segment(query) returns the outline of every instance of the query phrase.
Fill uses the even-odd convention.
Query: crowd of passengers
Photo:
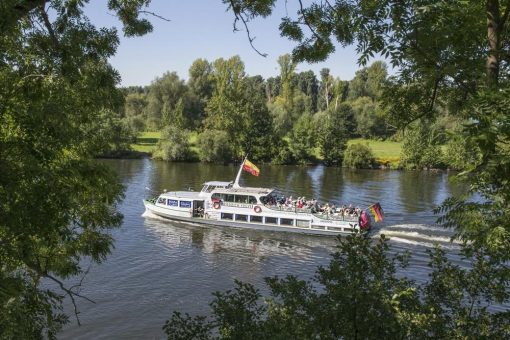
[[[324,204],[320,203],[315,199],[308,200],[304,197],[298,197],[295,199],[291,196],[287,197],[283,196],[279,198],[273,196],[269,196],[264,203],[265,205],[282,209],[309,209],[313,213],[319,213],[329,215],[344,217],[356,217],[360,216],[362,210],[358,207],[353,207],[352,204],[347,205],[335,206],[335,204],[326,203]]]

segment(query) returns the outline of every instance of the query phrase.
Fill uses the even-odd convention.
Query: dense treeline
[[[279,58],[280,75],[266,79],[259,76],[247,76],[242,60],[236,56],[226,60],[220,59],[210,62],[204,59],[196,59],[190,67],[188,80],[184,81],[174,72],[168,72],[157,78],[149,86],[123,88],[125,103],[120,122],[122,127],[116,129],[127,133],[119,140],[130,141],[141,131],[162,131],[162,138],[153,157],[174,161],[199,160],[207,162],[227,162],[247,154],[255,160],[280,164],[317,162],[317,156],[327,165],[342,165],[347,140],[353,138],[405,140],[405,147],[402,157],[402,166],[413,168],[449,166],[455,168],[462,168],[462,163],[457,159],[438,157],[444,145],[456,147],[444,131],[460,126],[460,122],[450,119],[446,111],[441,119],[424,128],[419,123],[397,132],[388,113],[388,106],[382,100],[385,88],[391,83],[385,62],[377,61],[357,71],[354,78],[348,82],[333,76],[327,68],[322,69],[318,78],[313,71],[296,72],[296,64],[288,54]],[[190,134],[197,135],[195,153],[190,146]],[[374,162],[360,164],[347,159],[348,164],[359,166],[372,166]],[[430,136],[429,140],[413,140],[415,135]],[[360,158],[362,149],[355,148],[354,156]]]
[[[387,79],[387,68],[385,63],[377,62],[357,72],[354,80],[344,81],[333,77],[328,69],[322,69],[319,80],[313,71],[295,72],[296,66],[289,54],[279,57],[280,75],[268,79],[246,75],[243,62],[236,56],[227,60],[219,59],[212,62],[202,59],[195,60],[190,67],[187,83],[174,72],[167,73],[155,79],[150,86],[124,88],[125,100],[123,119],[127,131],[160,130],[164,133],[155,156],[167,160],[190,160],[197,156],[203,162],[225,162],[249,153],[254,160],[279,163],[306,163],[315,161],[316,147],[326,165],[341,164],[347,139],[356,137],[386,139],[395,133],[395,129],[388,124],[379,101],[384,83]],[[189,133],[197,134],[198,155],[193,155],[187,142]]]

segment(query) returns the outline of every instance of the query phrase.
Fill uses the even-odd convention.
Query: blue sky
[[[163,0],[152,0],[149,10],[171,20],[167,22],[154,17],[148,16],[154,26],[154,31],[142,37],[126,38],[122,36],[116,56],[111,59],[111,63],[122,75],[122,86],[139,85],[148,85],[157,77],[168,71],[176,71],[181,78],[187,79],[189,67],[195,59],[202,58],[212,61],[218,58],[227,58],[239,54],[245,65],[245,72],[250,75],[260,74],[265,78],[278,75],[279,71],[277,61],[279,56],[292,51],[293,43],[280,36],[278,29],[280,19],[288,13],[293,16],[296,11],[291,0],[285,8],[285,0],[278,3],[271,17],[264,19],[257,19],[249,24],[252,36],[256,36],[254,43],[258,50],[269,55],[265,58],[257,54],[251,47],[243,27],[243,31],[233,32],[233,14],[226,11],[227,7],[219,0],[191,0],[185,1]],[[354,47],[343,48],[337,45],[337,51],[325,62],[314,64],[300,63],[297,68],[298,72],[312,69],[319,77],[319,70],[325,67],[329,68],[334,76],[346,80],[352,79],[358,67]],[[86,7],[86,13],[94,24],[103,27],[118,26],[118,20],[108,12],[105,4],[100,1],[93,1]]]

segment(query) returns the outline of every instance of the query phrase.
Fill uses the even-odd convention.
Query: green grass
[[[371,148],[376,158],[399,158],[402,146],[401,142],[384,141],[372,140],[359,138],[357,139],[353,139],[348,141],[348,145],[358,143],[362,144],[367,145]]]
[[[353,139],[348,141],[348,145],[356,143],[359,143],[367,145],[371,148],[377,161],[382,164],[389,165],[398,163],[402,146],[402,142],[382,141],[358,138],[359,139]],[[132,145],[133,150],[141,152],[153,153],[161,136],[161,131],[153,131],[151,132],[144,132],[139,135],[137,139],[137,143]],[[191,132],[189,141],[192,151],[197,152],[197,132]],[[314,150],[314,154],[320,159],[318,147]]]
[[[161,132],[157,131],[153,131],[155,132],[141,132],[137,139],[137,143],[131,145],[132,149],[139,152],[152,153],[156,148],[156,147],[161,135]]]

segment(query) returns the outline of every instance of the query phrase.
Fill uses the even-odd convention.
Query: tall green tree
[[[317,143],[314,121],[310,114],[305,113],[298,119],[288,137],[288,142],[289,148],[295,160],[300,163],[305,164],[313,160],[313,151]]]
[[[242,130],[243,104],[243,98],[245,82],[244,81],[245,75],[244,64],[238,55],[226,60],[221,58],[214,61],[213,66],[214,92],[206,107],[207,116],[205,122],[205,128],[208,129],[224,131],[229,135],[229,144],[232,149],[232,154],[237,155],[241,153],[240,144],[240,134]]]
[[[320,78],[321,78],[318,97],[318,109],[321,111],[328,109],[334,94],[333,91],[333,82],[334,80],[330,73],[330,71],[327,67],[320,70]]]
[[[112,250],[113,241],[110,231],[120,225],[121,217],[115,208],[122,196],[122,188],[113,172],[92,159],[101,147],[110,142],[109,136],[96,127],[104,122],[104,113],[118,110],[123,97],[116,87],[119,81],[118,73],[107,63],[119,43],[116,29],[94,27],[83,12],[84,1],[1,1],[0,38],[0,174],[0,333],[2,337],[22,339],[41,338],[53,338],[68,318],[62,311],[62,300],[67,296],[76,308],[80,296],[79,287],[68,287],[63,280],[85,274],[81,259],[86,257],[95,263],[101,263]],[[126,36],[143,35],[153,28],[146,19],[139,18],[140,11],[149,2],[144,0],[118,1],[108,1],[108,8],[120,18]],[[43,280],[53,281],[58,288],[41,287]]]
[[[151,84],[147,96],[148,105],[147,111],[150,128],[157,129],[164,126],[177,124],[180,127],[184,127],[185,123],[184,113],[188,111],[189,106],[187,99],[187,93],[188,89],[183,80],[180,79],[176,72],[167,72],[163,76],[156,78]]]
[[[200,125],[205,117],[205,108],[209,99],[211,98],[213,90],[214,82],[212,74],[213,71],[211,63],[204,59],[196,59],[190,67],[189,72],[188,86],[192,97],[196,105],[194,106],[195,114],[197,118],[197,125]]]
[[[278,144],[278,138],[274,130],[273,120],[267,107],[265,97],[265,84],[261,76],[249,77],[245,78],[245,89],[243,95],[243,117],[242,122],[238,122],[243,126],[240,136],[241,150],[244,155],[250,155],[250,159],[267,161],[271,160],[276,152],[276,148]]]
[[[330,166],[335,165],[337,166],[342,164],[344,152],[347,145],[349,120],[348,122],[347,118],[353,118],[353,112],[350,106],[346,104],[340,104],[336,110],[333,106],[328,110],[320,113],[315,116],[315,125],[317,128],[317,144],[325,165]]]

